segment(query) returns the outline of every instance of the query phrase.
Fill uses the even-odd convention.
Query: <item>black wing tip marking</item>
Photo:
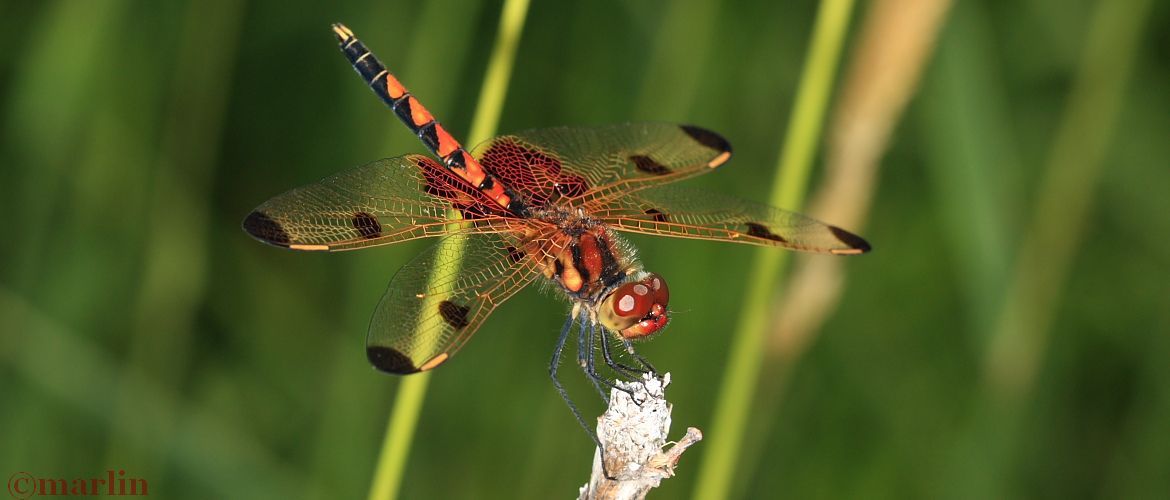
[[[273,245],[287,248],[291,242],[291,237],[279,222],[276,221],[263,212],[259,211],[253,211],[244,219],[241,225],[242,229],[253,237],[263,242]]]
[[[420,370],[407,355],[396,349],[382,346],[367,346],[367,357],[370,363],[377,369],[383,372],[400,375],[405,375],[419,372]]]
[[[708,129],[691,125],[680,125],[680,128],[689,136],[697,142],[711,149],[729,154],[732,153],[732,148],[729,142],[722,136]]]
[[[838,240],[856,251],[856,253],[868,253],[871,249],[870,244],[863,238],[845,230],[835,226],[829,225],[829,229]]]

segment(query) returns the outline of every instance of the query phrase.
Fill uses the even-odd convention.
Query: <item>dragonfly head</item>
[[[606,328],[620,333],[623,338],[633,340],[650,336],[665,327],[669,320],[667,309],[669,298],[669,290],[664,278],[655,273],[645,273],[642,277],[619,286],[602,299],[598,315],[599,322]]]

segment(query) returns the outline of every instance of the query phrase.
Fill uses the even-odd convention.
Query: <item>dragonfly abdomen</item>
[[[523,216],[527,214],[527,208],[506,185],[498,180],[467,152],[465,148],[436,121],[431,114],[385,67],[345,25],[335,24],[333,30],[345,55],[355,70],[373,91],[395,114],[446,167],[485,194],[491,199],[514,214]]]

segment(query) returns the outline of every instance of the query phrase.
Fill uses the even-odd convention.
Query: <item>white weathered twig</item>
[[[619,386],[633,392],[633,397],[625,391],[612,389],[608,410],[598,419],[597,434],[604,450],[596,449],[590,481],[579,490],[579,500],[613,500],[642,499],[664,479],[674,476],[674,468],[682,454],[689,446],[702,439],[702,433],[694,427],[688,428],[686,435],[669,449],[664,451],[671,421],[671,405],[664,399],[664,389],[670,382],[670,375],[666,374],[660,379],[648,374],[640,382],[618,382]]]

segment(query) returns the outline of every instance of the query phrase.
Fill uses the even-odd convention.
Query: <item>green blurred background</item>
[[[429,242],[329,255],[291,253],[257,243],[238,228],[243,215],[273,194],[375,159],[424,150],[360,82],[336,48],[328,23],[345,21],[458,138],[466,135],[497,26],[501,1],[349,2],[344,8],[276,1],[0,1],[0,200],[7,240],[0,248],[0,472],[71,478],[101,476],[110,468],[150,480],[151,495],[162,498],[356,498],[366,496],[399,379],[376,373],[362,350],[368,319],[393,272]],[[739,498],[1168,498],[1170,492],[1170,91],[1170,5],[1144,0],[997,0],[954,4],[882,162],[867,223],[854,227],[875,246],[873,254],[844,261],[848,286],[819,336],[783,371],[769,352],[730,495]],[[733,163],[689,185],[766,200],[818,6],[813,0],[600,1],[534,3],[529,10],[499,130],[649,120],[698,124],[722,132],[736,147]],[[593,447],[546,379],[547,359],[568,306],[530,289],[500,308],[455,361],[434,372],[404,479],[403,498],[565,498],[586,480]],[[742,246],[631,236],[647,266],[671,279],[673,327],[640,351],[673,375],[675,435],[688,425],[708,430],[755,249]],[[656,498],[690,497],[707,441],[685,454],[677,478],[665,482]],[[1081,68],[1097,22],[1122,28],[1104,31],[1105,46],[1134,47],[1096,59],[1118,64],[1096,74]],[[1063,158],[1089,164],[1078,197],[1061,199]],[[1019,257],[1031,234],[1043,227],[1070,228],[1033,245],[1058,257]],[[592,416],[602,407],[569,364],[564,377]],[[856,32],[872,3],[858,3],[842,65],[858,52]],[[1001,383],[1005,366],[1031,374],[1020,384]],[[1053,284],[1050,295],[1030,293],[1032,283]],[[1049,191],[1056,215],[1036,207]]]

